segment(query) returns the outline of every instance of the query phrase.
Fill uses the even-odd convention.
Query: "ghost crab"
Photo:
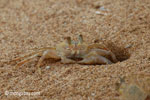
[[[38,60],[37,67],[39,68],[44,59],[49,58],[56,60],[61,60],[62,63],[67,64],[71,64],[75,63],[82,64],[109,64],[117,62],[117,60],[114,54],[103,45],[96,43],[88,44],[84,42],[82,34],[78,36],[78,41],[74,41],[70,38],[72,37],[66,37],[64,42],[61,43],[56,45],[56,48],[54,48],[48,47],[34,50],[31,54],[25,55],[21,57],[14,59],[15,61],[23,59],[25,60],[23,60],[16,65],[19,66],[20,66],[36,57],[40,57],[39,62]]]

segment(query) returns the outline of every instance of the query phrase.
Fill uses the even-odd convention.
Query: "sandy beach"
[[[116,90],[115,84],[119,81],[120,77],[126,77],[126,82],[129,83],[133,74],[138,76],[138,80],[140,84],[143,84],[150,75],[150,0],[0,0],[0,99],[3,100],[121,100],[119,91]],[[93,65],[63,64],[59,61],[55,62],[48,59],[43,62],[41,66],[42,73],[40,77],[36,65],[38,61],[38,57],[18,68],[14,66],[19,62],[11,62],[11,60],[15,58],[31,52],[33,48],[54,47],[63,41],[65,37],[69,36],[76,40],[79,34],[82,34],[86,43],[93,43],[93,41],[97,39],[114,53],[119,61],[109,65]],[[150,93],[150,83],[145,83],[147,84],[143,90],[148,93]],[[19,95],[12,92],[22,93]],[[5,94],[7,90],[8,94]],[[27,94],[23,94],[24,91]]]

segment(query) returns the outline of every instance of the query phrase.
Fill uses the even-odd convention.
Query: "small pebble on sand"
[[[46,69],[50,69],[50,66],[46,66]]]
[[[98,15],[107,15],[107,13],[104,13],[100,11],[98,11],[94,12]]]

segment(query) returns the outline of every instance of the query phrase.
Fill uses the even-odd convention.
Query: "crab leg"
[[[25,58],[27,58],[17,64],[17,66],[20,66],[27,62],[28,62],[34,58],[38,56],[40,56],[41,57],[37,66],[41,66],[40,65],[45,58],[51,58],[56,59],[60,59],[59,55],[58,57],[56,51],[55,49],[49,49],[47,50],[43,51],[45,50],[37,52],[35,52],[31,53],[27,55],[25,55],[22,57],[14,59],[13,61],[15,61]],[[43,49],[44,49],[44,48],[43,47]]]
[[[50,50],[46,50],[48,51],[44,51],[38,62],[39,63],[35,66],[37,67],[40,74],[41,74],[41,71],[40,66],[43,61],[45,58],[49,58],[48,54],[50,53]]]
[[[83,36],[81,35],[78,36],[79,43],[81,43],[82,45],[83,41]]]
[[[39,51],[50,50],[55,50],[55,48],[49,47],[45,47],[43,48],[34,48],[29,50]]]
[[[24,60],[20,62],[15,66],[18,67],[26,63],[27,62],[31,61],[31,60],[39,55],[40,54],[36,54],[32,56],[31,56]]]
[[[61,62],[65,64],[71,64],[75,63],[75,61],[67,58],[65,57],[61,57]]]
[[[33,52],[29,54],[23,55],[22,57],[18,57],[12,60],[12,61],[16,61],[29,57],[38,53],[43,52],[41,51],[37,52]]]
[[[81,64],[112,64],[112,62],[108,59],[104,57],[97,54],[97,52],[93,51],[95,52],[91,52],[84,57],[85,58],[77,63]]]
[[[97,56],[93,56],[88,58],[86,58],[78,62],[80,64],[112,64],[112,62],[106,58],[98,55]]]
[[[114,63],[118,61],[115,55],[110,51],[105,50],[101,49],[96,49],[90,52],[94,52],[95,51],[98,55],[105,56],[111,56],[112,59]]]
[[[13,61],[17,61],[28,57],[33,55],[44,51],[45,50],[55,50],[55,48],[47,47],[43,48],[37,49],[30,49],[35,51],[34,52],[21,56],[23,57],[18,57],[12,60]],[[40,56],[40,55],[39,54],[39,56]]]

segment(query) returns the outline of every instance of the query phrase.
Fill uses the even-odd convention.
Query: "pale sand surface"
[[[115,83],[119,81],[119,77],[127,76],[127,81],[132,74],[138,74],[142,73],[149,77],[150,73],[150,0],[0,0],[0,99],[3,100],[42,100],[119,100],[119,94],[115,87]],[[49,60],[45,60],[41,66],[42,76],[40,77],[35,66],[37,63],[37,59],[34,60],[15,70],[15,63],[4,63],[4,61],[8,61],[14,58],[30,52],[30,49],[34,48],[49,47],[55,47],[56,44],[62,42],[64,37],[69,36],[75,39],[79,34],[83,35],[86,42],[91,44],[96,39],[100,39],[106,46],[114,52],[120,62],[109,65],[83,65],[73,64],[65,65],[58,62],[52,62]],[[40,92],[40,95],[32,96],[18,96],[4,95],[5,91],[24,92],[22,91],[31,92]],[[150,91],[150,84],[148,84],[147,91]],[[102,11],[104,6],[107,11]],[[46,66],[50,66],[50,68],[46,70]],[[140,79],[144,80],[145,77]],[[100,10],[99,7],[102,7]]]

